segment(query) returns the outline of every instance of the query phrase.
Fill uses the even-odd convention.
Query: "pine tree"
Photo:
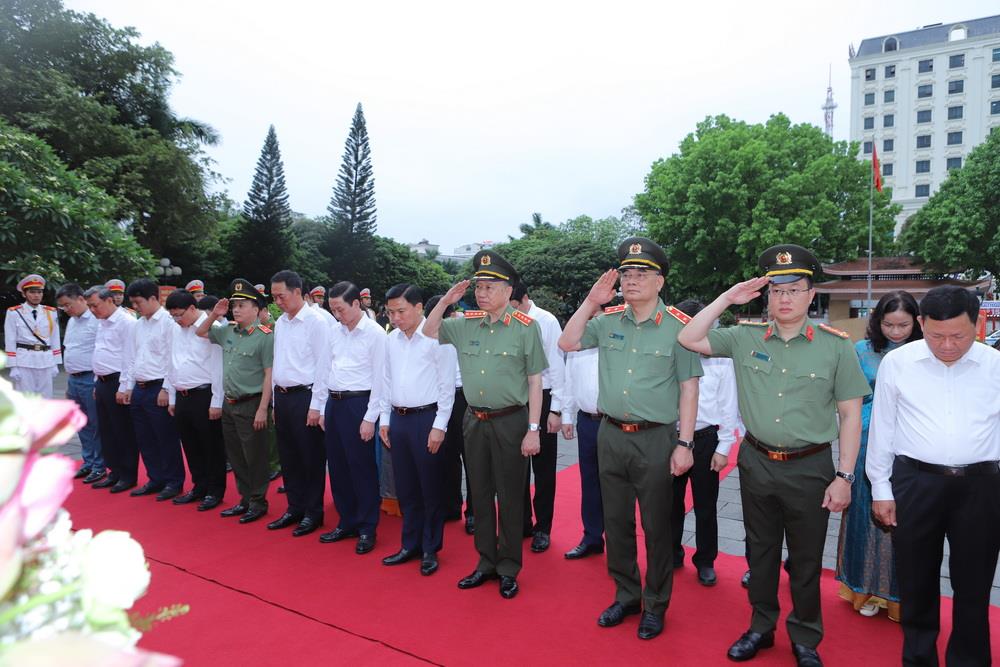
[[[343,160],[330,204],[328,208],[334,223],[350,236],[359,237],[372,237],[376,230],[376,208],[374,188],[374,181],[367,130],[361,103],[358,103],[343,154]]]
[[[242,219],[234,236],[232,252],[234,273],[238,277],[266,283],[275,272],[288,267],[293,251],[293,239],[291,233],[292,213],[289,205],[282,160],[274,126],[269,128],[257,165],[253,181],[243,208]]]

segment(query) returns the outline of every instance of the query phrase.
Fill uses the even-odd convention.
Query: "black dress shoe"
[[[146,484],[130,492],[129,496],[135,497],[149,495],[158,493],[164,489],[164,485],[158,485],[148,481]]]
[[[626,616],[638,614],[641,612],[641,604],[625,605],[617,601],[602,612],[597,621],[598,625],[602,627],[613,627],[621,624]]]
[[[747,570],[742,577],[740,583],[743,588],[748,588],[749,586],[751,571]]]
[[[296,528],[292,532],[292,537],[299,537],[307,535],[313,532],[323,524],[319,521],[310,517],[306,517],[301,520]]]
[[[698,580],[701,585],[710,587],[716,585],[717,581],[716,573],[713,566],[698,566],[697,571]]]
[[[822,662],[816,650],[800,644],[792,643],[792,651],[797,661],[798,667],[822,667]]]
[[[338,527],[331,531],[323,534],[319,538],[320,543],[333,543],[352,537],[358,537],[358,530],[349,530]]]
[[[226,472],[229,473],[233,471],[233,469],[230,463],[227,460],[225,467]]]
[[[120,480],[115,482],[109,489],[110,493],[116,494],[124,492],[135,487],[137,483],[133,482],[127,482]],[[94,486],[97,487],[96,483]]]
[[[285,494],[286,493],[286,489],[284,485],[278,486],[277,493],[281,494]]]
[[[171,486],[167,486],[155,496],[156,501],[161,502],[177,497],[180,494],[181,488]]]
[[[360,534],[355,549],[356,554],[362,555],[371,552],[375,546],[375,536],[371,534]]]
[[[270,472],[269,477],[269,481],[273,481],[278,478],[277,477],[281,476],[282,473],[280,469],[277,469]]]
[[[663,615],[658,615],[648,611],[644,611],[641,617],[637,632],[638,639],[649,640],[654,638],[662,633],[664,624],[664,619]]]
[[[405,563],[413,559],[417,556],[416,550],[409,550],[402,547],[398,552],[390,556],[383,558],[382,561],[384,565],[389,566],[397,565]]]
[[[762,634],[751,631],[745,632],[729,649],[727,655],[730,660],[737,661],[744,661],[752,659],[758,652],[761,649],[773,647],[774,643],[774,630]]]
[[[507,576],[501,576],[500,579],[499,591],[501,596],[506,599],[510,599],[516,596],[519,590],[519,586],[515,577]]]
[[[546,551],[550,545],[550,538],[548,534],[544,532],[538,531],[534,534],[530,547],[531,551],[535,553],[540,553]]]
[[[678,555],[675,554],[673,561],[673,569],[679,569],[683,568],[684,564],[684,556],[683,552]]]
[[[222,501],[222,497],[211,495],[205,495],[197,507],[197,511],[206,511],[216,508]]]
[[[429,576],[438,570],[439,565],[436,553],[424,553],[422,559],[421,558],[420,571],[421,575],[425,576]]]
[[[237,516],[244,514],[249,510],[248,506],[242,503],[238,504],[220,512],[220,516],[224,517],[228,517]]]
[[[465,590],[475,588],[480,586],[487,581],[498,578],[496,573],[485,573],[477,570],[462,579],[458,582],[458,588]]]
[[[270,522],[267,526],[268,530],[276,530],[286,528],[303,520],[303,516],[289,512],[285,512],[283,515],[274,521]]]
[[[472,535],[475,533],[475,520],[474,516],[467,516],[465,520],[464,529],[467,535]]]
[[[119,481],[117,477],[113,475],[108,475],[105,479],[98,481],[94,482],[92,488],[99,489],[110,487],[114,485]]]
[[[80,479],[85,477],[91,474],[92,470],[86,466],[82,466],[74,475],[73,479]]]
[[[244,524],[255,521],[267,514],[267,506],[258,506],[256,507],[252,507],[239,519],[239,523]]]
[[[603,545],[596,544],[594,545],[588,545],[584,543],[581,543],[563,555],[565,558],[570,560],[581,559],[592,554],[601,554],[605,551]]]
[[[106,470],[100,469],[102,470],[92,470],[83,480],[83,484],[91,484],[99,481],[103,479],[107,474]]]
[[[182,495],[180,495],[172,499],[172,504],[179,505],[188,504],[199,501],[205,496],[202,493],[192,490]]]

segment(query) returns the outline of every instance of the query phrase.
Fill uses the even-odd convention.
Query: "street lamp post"
[[[172,266],[169,258],[164,257],[159,260],[159,264],[156,268],[154,272],[164,284],[172,282],[171,278],[180,276],[183,273],[181,267],[177,266]]]

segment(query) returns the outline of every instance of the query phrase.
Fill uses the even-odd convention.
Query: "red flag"
[[[877,153],[877,149],[873,140],[872,167],[874,188],[881,193],[882,191],[882,180]]]

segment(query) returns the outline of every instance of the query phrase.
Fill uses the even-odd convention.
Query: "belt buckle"
[[[403,416],[407,415],[409,409],[406,407],[397,407],[396,410],[399,415]]]
[[[790,459],[789,452],[783,451],[777,451],[767,450],[767,455],[770,460],[779,461],[786,461]]]
[[[473,413],[476,418],[482,421],[488,420],[489,416],[489,412],[483,411],[473,410]]]
[[[943,466],[945,476],[952,477],[960,477],[966,475],[966,467],[962,466]]]
[[[623,432],[630,433],[637,432],[641,429],[639,427],[640,425],[636,423],[620,423],[620,427]]]
[[[276,386],[277,390],[281,393],[283,393],[287,394],[288,393],[286,387]]]
[[[337,391],[331,391],[331,396],[336,400],[342,400],[342,398],[343,392]]]

